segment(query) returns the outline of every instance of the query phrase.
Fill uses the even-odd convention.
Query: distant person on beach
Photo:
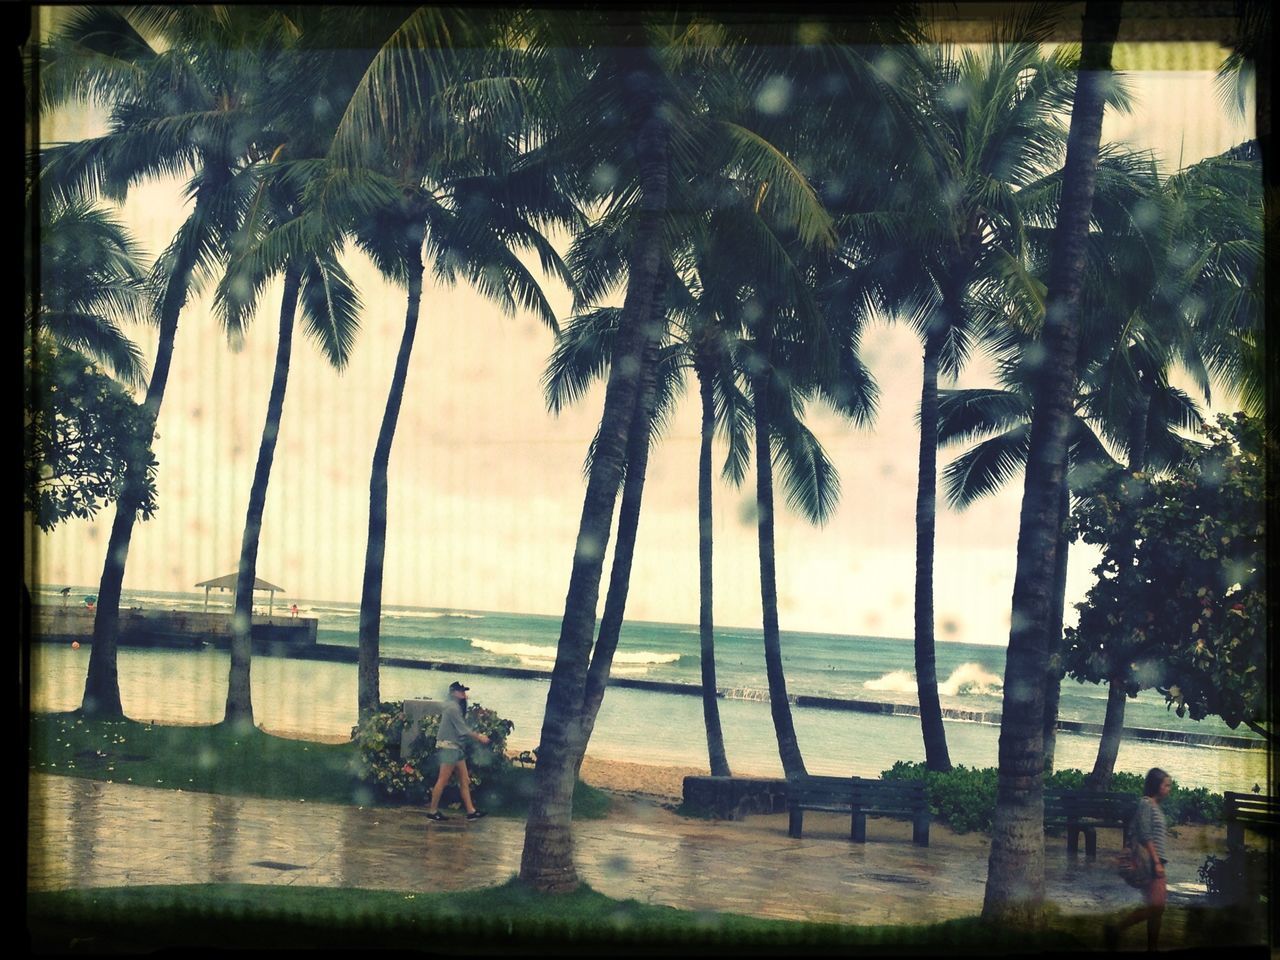
[[[1165,854],[1166,822],[1161,806],[1162,801],[1168,796],[1171,788],[1171,777],[1160,768],[1152,768],[1146,776],[1143,793],[1133,822],[1134,842],[1145,847],[1150,856],[1151,875],[1144,890],[1146,905],[1131,912],[1115,924],[1108,924],[1104,929],[1104,936],[1108,949],[1115,949],[1121,931],[1144,920],[1147,922],[1147,950],[1155,951],[1167,896],[1165,869],[1167,861]]]
[[[297,618],[299,609],[296,603],[291,604],[291,618]]]
[[[488,736],[471,730],[465,719],[468,687],[456,681],[450,684],[448,697],[444,703],[436,739],[437,754],[440,764],[438,779],[432,791],[427,817],[435,822],[449,819],[438,811],[439,800],[455,769],[458,774],[458,785],[468,821],[477,820],[486,814],[475,808],[470,793],[470,779],[462,748],[463,738],[472,738],[483,744],[489,744]]]

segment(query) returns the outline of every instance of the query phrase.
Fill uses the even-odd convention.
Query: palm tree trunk
[[[605,604],[586,679],[578,739],[580,746],[575,762],[575,771],[579,770],[606,688],[623,621],[640,515],[640,511],[656,407],[659,341],[649,336],[642,355],[641,386],[627,440],[625,472],[614,552]]]
[[[1048,667],[1046,681],[1044,727],[1044,769],[1046,776],[1053,773],[1056,748],[1056,736],[1063,671],[1061,661],[1070,539],[1064,528],[1059,534],[1054,577],[1054,594],[1049,634]],[[1060,501],[1060,513],[1065,523],[1070,513],[1070,496],[1066,474],[1064,470]]]
[[[1055,564],[1060,522],[1060,492],[1067,451],[1067,432],[1076,382],[1079,298],[1083,282],[1086,238],[1095,185],[1104,103],[1104,86],[1110,75],[1111,52],[1119,25],[1119,4],[1089,1],[1085,8],[1081,68],[1076,85],[1053,251],[1043,334],[1044,362],[1039,372],[1021,512],[999,747],[998,789],[982,918],[989,922],[1037,927],[1042,921],[1044,892],[1043,753],[1044,695]]]
[[[938,691],[934,626],[933,577],[935,541],[936,499],[936,468],[938,437],[938,370],[943,338],[932,331],[925,336],[921,401],[918,482],[916,514],[915,628],[914,647],[916,679],[927,770],[946,772],[951,769]]]
[[[773,512],[773,489],[768,392],[771,375],[770,357],[772,340],[772,318],[766,315],[760,319],[760,333],[757,340],[763,372],[753,376],[753,405],[755,428],[758,530],[764,650],[771,711],[784,774],[789,779],[807,774],[794,729],[786,687],[781,655],[780,632],[778,617]]]
[[[380,699],[379,653],[381,601],[386,541],[389,461],[419,318],[423,273],[421,246],[424,238],[425,224],[418,219],[407,241],[406,260],[408,280],[405,325],[371,467],[369,521],[359,623],[358,654],[358,714],[362,716],[377,710]]]
[[[604,557],[621,480],[625,450],[640,387],[639,376],[646,333],[644,320],[652,316],[664,254],[661,222],[667,205],[668,178],[667,163],[669,133],[648,51],[640,45],[621,48],[619,55],[632,62],[626,103],[629,116],[636,118],[635,145],[642,189],[628,271],[628,286],[605,393],[604,407],[581,514],[556,661],[553,668],[541,733],[534,794],[528,815],[519,878],[524,883],[544,892],[563,892],[577,888],[578,880],[572,854],[571,819],[576,760],[582,748],[578,739]]]
[[[285,272],[280,314],[277,353],[266,417],[247,510],[235,593],[230,650],[230,668],[224,722],[247,734],[254,729],[250,679],[252,650],[251,618],[257,556],[268,485],[280,427],[290,365],[292,339],[300,282],[300,273],[291,265]]]
[[[117,501],[97,597],[92,645],[81,709],[85,714],[110,719],[123,718],[117,670],[119,607],[124,573],[138,506],[143,500],[147,463],[141,458],[150,456],[152,444],[131,445],[131,454],[126,463],[121,493]],[[179,317],[186,302],[193,264],[183,245],[161,302],[157,353],[143,406],[153,429],[160,412],[170,370]],[[191,217],[204,215],[198,209]]]
[[[706,364],[695,364],[695,371],[698,378],[701,404],[701,429],[698,494],[700,597],[699,632],[703,709],[709,756],[710,771],[713,776],[731,776],[725,749],[719,714],[714,652],[713,603],[712,444],[715,422],[714,388],[711,371]]]

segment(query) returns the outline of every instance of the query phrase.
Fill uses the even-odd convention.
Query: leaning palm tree
[[[1075,89],[1050,270],[1035,399],[1021,513],[999,748],[998,785],[983,911],[984,921],[1034,926],[1042,917],[1044,892],[1043,771],[1043,731],[1047,636],[1052,618],[1051,603],[1061,505],[1061,479],[1066,459],[1066,435],[1076,382],[1079,308],[1088,227],[1095,188],[1096,169],[1113,46],[1119,26],[1118,13],[1108,8],[1105,14],[1092,4],[1086,7],[1080,70]]]
[[[234,598],[228,688],[224,722],[245,733],[254,730],[250,677],[252,597],[260,535],[276,441],[279,435],[291,359],[294,325],[300,304],[305,329],[334,368],[341,370],[348,360],[358,324],[359,298],[336,255],[344,237],[340,229],[305,230],[308,198],[329,168],[322,161],[330,144],[344,93],[349,94],[365,65],[358,57],[334,52],[325,41],[333,26],[323,11],[317,16],[304,9],[294,15],[298,31],[287,46],[270,52],[273,62],[267,72],[274,83],[255,92],[255,109],[263,115],[265,131],[255,162],[260,169],[260,182],[240,233],[234,238],[228,268],[216,291],[215,306],[232,339],[241,339],[263,287],[272,275],[283,274],[274,372],[246,516]]]
[[[69,199],[100,195],[122,201],[131,187],[154,176],[188,173],[187,194],[194,202],[192,211],[151,270],[158,304],[159,342],[143,405],[153,424],[159,415],[167,383],[179,319],[195,281],[211,276],[241,220],[252,191],[243,157],[258,135],[257,119],[244,110],[239,97],[258,81],[259,45],[270,42],[273,22],[241,12],[227,17],[204,8],[145,8],[92,8],[73,14],[41,50],[40,105],[45,111],[85,96],[110,110],[108,134],[40,150],[40,177],[56,197]],[[120,595],[130,541],[150,464],[139,457],[129,462],[107,545],[82,710],[111,718],[122,716],[116,664]]]
[[[1207,403],[1212,380],[1247,391],[1250,352],[1260,315],[1259,277],[1261,222],[1257,169],[1230,154],[1211,158],[1161,181],[1152,158],[1109,148],[1101,158],[1086,267],[1079,366],[1081,371],[1080,415],[1087,418],[1123,460],[1129,473],[1157,471],[1176,465],[1188,453],[1171,428],[1196,431],[1204,424],[1192,398],[1168,385],[1169,372],[1176,367],[1189,374]],[[1128,655],[1118,652],[1111,660],[1107,711],[1097,759],[1088,781],[1101,788],[1110,780],[1122,732],[1125,699],[1138,691]],[[1048,234],[1061,183],[1056,173],[1019,194],[1034,245],[1047,252]],[[1050,637],[1050,672],[1045,719],[1046,763],[1051,762],[1061,668],[1059,651],[1062,602],[1055,600],[1056,626]],[[1060,554],[1058,590],[1062,592],[1065,556]],[[1064,532],[1058,548],[1064,555],[1067,545]]]
[[[418,324],[426,256],[437,279],[448,284],[464,278],[508,313],[528,308],[555,330],[555,316],[537,280],[519,258],[520,251],[536,252],[544,269],[567,280],[568,270],[542,232],[553,226],[575,224],[578,213],[545,164],[528,159],[523,101],[517,95],[522,78],[511,69],[514,56],[502,56],[497,44],[503,18],[421,7],[404,16],[377,52],[359,83],[335,135],[331,156],[356,179],[339,175],[331,195],[343,196],[343,179],[378,186],[363,193],[350,224],[353,237],[385,276],[408,289],[404,329],[373,458],[370,483],[370,512],[360,612],[358,703],[362,715],[379,703],[378,657],[386,535],[389,462]]]
[[[760,234],[763,224],[750,225],[744,218],[750,206],[704,213],[706,231],[695,231],[697,249],[680,258],[691,268],[683,278],[673,267],[664,299],[667,310],[664,340],[655,346],[657,360],[645,363],[644,374],[653,371],[652,381],[642,380],[642,398],[653,395],[639,411],[629,442],[615,559],[591,668],[598,675],[601,651],[616,645],[634,532],[638,501],[628,497],[651,436],[667,418],[688,369],[698,378],[702,428],[699,461],[700,640],[704,715],[712,775],[729,776],[716,704],[711,607],[711,539],[712,437],[718,423],[729,447],[722,475],[736,485],[744,480],[752,447],[753,407],[745,389],[749,373],[735,362],[750,353],[730,329],[724,304],[737,295],[744,276],[761,277],[770,266],[746,261],[752,249],[739,238]],[[797,412],[816,386],[793,376],[776,388],[791,394],[773,404],[785,413],[770,425],[770,445],[775,451],[790,504],[811,522],[820,523],[828,518],[837,498],[838,476],[823,450]],[[617,308],[599,308],[572,318],[565,326],[544,375],[549,407],[554,411],[583,394],[591,381],[608,370],[619,318]],[[841,406],[869,416],[874,394],[869,377],[853,355],[844,366],[844,393],[852,399]],[[574,248],[598,246],[589,230]],[[777,690],[771,688],[771,697],[786,705],[785,683]],[[637,428],[642,431],[644,446],[633,448]],[[604,686],[590,682],[589,686],[598,697]],[[789,727],[785,718],[778,731],[784,738]],[[795,754],[786,755],[794,772]],[[775,668],[775,684],[780,673],[780,659]],[[771,482],[765,495],[772,500]]]
[[[626,287],[587,484],[558,649],[542,730],[535,793],[531,807],[520,874],[523,881],[548,891],[577,886],[569,833],[573,776],[589,736],[600,683],[607,678],[611,651],[593,648],[595,611],[606,548],[632,431],[643,426],[635,417],[648,345],[662,339],[661,287],[676,247],[666,226],[673,209],[678,212],[681,185],[693,181],[698,172],[725,166],[705,161],[713,150],[737,154],[736,165],[757,181],[768,179],[777,184],[769,199],[795,213],[803,239],[811,243],[829,233],[829,222],[813,204],[812,189],[777,150],[743,127],[702,113],[681,70],[714,66],[728,53],[722,32],[702,18],[657,19],[646,16],[631,24],[539,18],[524,46],[572,52],[563,73],[567,104],[548,146],[605,207],[626,208]]]
[[[950,505],[960,509],[1004,484],[1025,466],[1031,410],[1032,371],[1023,360],[1033,348],[1033,337],[1043,321],[1043,283],[1052,235],[1052,220],[1060,200],[1061,172],[1056,171],[1018,190],[1017,201],[1029,260],[1008,263],[1007,276],[990,277],[976,285],[969,306],[987,351],[994,356],[1002,388],[939,392],[938,442],[942,444],[984,439],[947,466],[944,476]],[[1099,367],[1098,347],[1110,341],[1128,317],[1112,292],[1129,268],[1150,274],[1145,237],[1135,225],[1149,200],[1152,167],[1149,155],[1108,148],[1100,157],[1082,295],[1082,320],[1090,329],[1081,339],[1080,370]],[[1059,537],[1049,655],[1050,672],[1044,725],[1046,770],[1051,768],[1054,750],[1059,688],[1062,675],[1060,644],[1069,540],[1064,528]],[[1096,403],[1096,389],[1082,394],[1074,410],[1069,445],[1069,462],[1080,472],[1116,464],[1085,418],[1085,402]],[[1071,505],[1066,473],[1060,499],[1065,518]],[[1121,252],[1125,253],[1126,269],[1116,265]]]

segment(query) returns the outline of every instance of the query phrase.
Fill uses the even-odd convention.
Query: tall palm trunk
[[[914,649],[916,678],[927,769],[946,772],[951,769],[938,691],[934,626],[933,577],[935,544],[936,500],[936,468],[938,437],[938,369],[943,340],[938,333],[931,331],[925,336],[920,414],[920,432],[916,516],[915,625]]]
[[[1114,672],[1108,680],[1109,689],[1103,729],[1094,766],[1086,781],[1088,786],[1097,790],[1105,790],[1110,784],[1123,735],[1123,726],[1127,703],[1126,681],[1128,672],[1126,663],[1113,664]],[[1129,450],[1128,473],[1133,474],[1144,469],[1151,397],[1150,392],[1144,388],[1138,402],[1131,413],[1129,432]],[[1117,562],[1122,574],[1132,566],[1135,549],[1134,532],[1130,531],[1117,552]]]
[[[1061,663],[1064,618],[1066,599],[1066,586],[1070,540],[1063,526],[1059,534],[1054,577],[1054,594],[1049,632],[1048,668],[1046,682],[1044,725],[1044,770],[1047,775],[1053,772],[1056,748],[1056,735],[1063,673]],[[1065,522],[1070,514],[1070,497],[1066,474],[1064,469],[1060,501],[1060,514]]]
[[[627,439],[624,479],[613,558],[604,608],[586,679],[574,771],[579,771],[606,688],[623,623],[639,520],[656,404],[656,390],[659,341],[649,335],[642,356],[641,385]]]
[[[250,682],[252,647],[251,628],[253,589],[256,578],[256,562],[268,485],[279,432],[290,365],[292,339],[301,274],[291,265],[285,272],[280,314],[277,352],[266,417],[247,510],[235,593],[230,650],[230,670],[224,722],[250,732],[254,725]]]
[[[772,318],[767,315],[760,319],[760,334],[757,339],[762,371],[752,376],[757,488],[758,534],[764,649],[771,712],[784,773],[788,779],[806,775],[806,770],[795,733],[783,671],[777,603],[773,509],[774,511],[768,391],[771,375]]]
[[[578,757],[581,752],[579,719],[584,698],[603,563],[621,479],[627,441],[640,388],[639,377],[646,334],[645,320],[653,316],[660,268],[664,257],[661,224],[668,198],[668,129],[647,49],[637,45],[619,50],[632,66],[625,102],[629,116],[636,118],[635,145],[642,191],[628,267],[628,285],[607,384],[602,416],[582,510],[560,636],[542,726],[534,795],[529,808],[519,879],[538,890],[560,892],[577,888],[578,880],[572,854],[572,796]]]
[[[701,429],[698,490],[700,596],[699,631],[703,710],[709,757],[710,772],[714,776],[730,776],[719,715],[714,652],[713,601],[712,445],[715,422],[714,388],[711,371],[706,363],[695,363],[695,372],[698,378],[701,404]]]
[[[124,573],[138,506],[143,501],[147,463],[141,459],[150,454],[151,445],[147,443],[137,445],[126,462],[121,494],[117,501],[97,597],[92,647],[81,709],[86,714],[107,718],[124,717],[120,696],[117,667],[120,598]],[[160,412],[170,370],[179,317],[187,299],[195,255],[190,244],[180,244],[178,256],[161,304],[157,352],[143,407],[153,429]],[[197,208],[188,222],[204,219],[204,211]]]
[[[358,710],[360,717],[376,710],[380,700],[379,651],[381,603],[386,541],[389,460],[405,386],[419,316],[422,291],[423,268],[421,247],[424,239],[425,222],[416,218],[407,240],[406,258],[407,278],[407,303],[404,329],[371,467],[369,521],[359,623],[358,656]]]
[[[1060,490],[1067,457],[1067,436],[1076,381],[1079,300],[1083,283],[1088,223],[1095,188],[1105,86],[1109,79],[1112,48],[1119,25],[1119,4],[1090,1],[1085,6],[1081,69],[1076,85],[1051,266],[1043,336],[1044,360],[1039,371],[1021,513],[999,745],[999,776],[983,914],[987,922],[1036,926],[1042,922],[1044,890],[1043,777],[1044,694],[1057,542],[1060,528]]]

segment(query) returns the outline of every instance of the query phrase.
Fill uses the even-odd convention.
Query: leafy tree
[[[1081,605],[1079,625],[1067,631],[1067,664],[1072,675],[1085,682],[1109,681],[1134,697],[1142,688],[1158,688],[1178,714],[1198,720],[1216,714],[1233,728],[1242,723],[1273,741],[1266,683],[1265,511],[1263,478],[1264,432],[1260,419],[1239,413],[1205,429],[1209,444],[1163,478],[1132,472],[1100,485],[1095,495],[1078,510],[1073,525],[1077,538],[1103,548],[1103,558],[1095,570],[1098,579]]]
[[[155,487],[156,463],[150,449],[152,422],[125,389],[80,352],[55,344],[49,336],[28,336],[24,349],[24,390],[23,508],[40,528],[48,532],[67,517],[92,518],[101,506],[119,499],[127,463],[134,462],[146,466],[144,493],[136,506],[140,519],[148,519],[156,510]]]

